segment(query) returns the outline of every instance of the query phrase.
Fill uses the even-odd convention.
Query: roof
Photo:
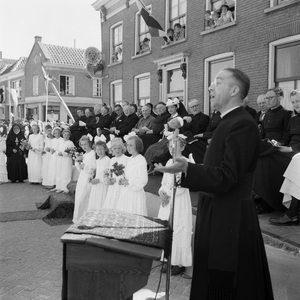
[[[0,59],[0,74],[3,74],[4,71],[17,61],[16,59]]]
[[[10,66],[5,69],[1,74],[2,76],[2,74],[6,74],[14,71],[20,70],[24,68],[27,61],[27,57],[21,57]]]
[[[86,64],[84,58],[84,53],[85,49],[81,49],[68,47],[52,45],[48,44],[43,44],[43,45],[46,49],[49,55],[49,61],[50,63],[66,65],[79,66],[85,66]]]

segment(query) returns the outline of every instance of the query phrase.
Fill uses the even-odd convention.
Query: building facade
[[[21,58],[5,69],[0,75],[0,88],[3,93],[1,96],[0,111],[0,120],[7,119],[25,118],[28,119],[32,118],[43,121],[47,120],[60,120],[66,122],[70,119],[62,103],[53,90],[51,83],[53,83],[73,115],[76,116],[76,110],[78,107],[91,108],[95,105],[102,102],[102,80],[96,77],[88,78],[85,71],[86,63],[84,57],[84,49],[73,48],[44,44],[41,37],[36,36],[34,44],[28,58]],[[12,87],[17,91],[18,103],[17,109],[15,109],[10,91]],[[52,79],[47,87],[44,75],[42,70],[42,66]],[[46,105],[48,109],[46,114]]]
[[[300,88],[300,0],[277,0],[255,1],[237,0],[163,0],[159,1],[149,0],[143,1],[154,18],[161,24],[165,31],[179,23],[183,32],[181,39],[170,41],[161,37],[152,37],[140,14],[134,0],[98,0],[92,4],[95,10],[99,11],[101,18],[101,27],[102,53],[106,66],[102,72],[103,98],[112,105],[123,100],[140,104],[150,102],[166,101],[168,97],[178,97],[186,104],[189,99],[196,98],[202,102],[203,112],[210,113],[208,89],[218,71],[225,67],[233,67],[241,69],[248,74],[251,80],[251,87],[249,95],[250,105],[256,108],[256,99],[259,94],[265,93],[268,88],[275,86],[281,86],[285,93],[283,105],[289,109],[288,92],[295,88]],[[232,16],[230,22],[211,28],[206,27],[205,15],[206,11],[221,13],[221,7],[224,3],[228,5]],[[144,48],[144,41],[148,42]]]

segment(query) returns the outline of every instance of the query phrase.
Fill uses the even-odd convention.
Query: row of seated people
[[[283,176],[294,155],[300,152],[300,90],[295,90],[290,93],[290,101],[294,111],[287,110],[280,104],[283,97],[283,92],[280,88],[276,87],[268,90],[266,95],[260,95],[257,101],[262,108],[263,108],[257,118],[259,125],[262,138],[261,151],[257,164],[253,191],[264,201],[260,203],[261,207],[258,212],[261,213],[268,212],[272,209],[283,213],[281,217],[269,219],[273,225],[293,225],[299,222],[298,214],[300,201],[296,201],[293,206],[293,212],[287,214],[287,208],[283,203],[283,198],[280,189],[284,180]],[[297,218],[293,220],[291,218],[296,216],[295,210],[297,210]]]

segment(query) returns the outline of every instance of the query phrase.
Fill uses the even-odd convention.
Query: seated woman
[[[162,163],[162,159],[165,163],[169,158],[168,141],[167,136],[171,134],[171,131],[167,123],[164,126],[163,138],[159,141],[148,148],[144,155],[146,160],[149,167],[149,172],[152,172],[154,168],[152,164],[154,158],[159,156],[159,161],[156,161]],[[168,100],[166,106],[171,116],[168,120],[169,121],[174,118],[179,117],[183,118],[183,117],[188,115],[188,114],[185,108],[178,98],[174,98],[173,100],[171,99]],[[180,132],[188,131],[187,127],[181,128]],[[187,123],[190,128],[190,123]]]
[[[293,107],[294,111],[290,119],[288,127],[288,146],[274,146],[270,143],[264,154],[263,152],[258,160],[255,173],[254,185],[253,190],[263,199],[274,209],[278,211],[285,212],[286,208],[282,203],[282,196],[279,191],[280,187],[283,182],[283,175],[287,168],[292,158],[295,154],[300,152],[300,90],[295,90],[290,93],[290,101]]]
[[[218,21],[219,25],[221,25],[231,22],[233,22],[233,18],[232,13],[229,9],[229,6],[227,5],[222,5],[221,8],[221,13],[220,17]]]
[[[269,220],[272,225],[282,226],[299,225],[299,220],[300,198],[300,152],[299,154],[294,155],[288,167],[283,176],[285,177],[284,181],[281,187],[280,192],[284,194],[283,200],[283,204],[288,208],[285,213],[278,217],[274,217]],[[299,102],[300,105],[300,99]]]

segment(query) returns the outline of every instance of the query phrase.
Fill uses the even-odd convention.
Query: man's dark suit
[[[202,191],[202,195],[199,199],[196,224],[193,277],[190,300],[206,299],[218,299],[269,300],[273,299],[273,295],[265,250],[255,208],[254,202],[251,198],[251,194],[255,168],[259,154],[260,144],[260,137],[255,120],[247,113],[243,107],[239,107],[225,115],[215,132],[206,152],[203,166],[189,163],[187,173],[180,186]]]
[[[134,113],[126,117],[121,121],[117,122],[116,127],[116,129],[120,131],[120,133],[115,136],[119,137],[123,137],[126,134],[128,134],[136,124],[138,121],[138,116]]]

